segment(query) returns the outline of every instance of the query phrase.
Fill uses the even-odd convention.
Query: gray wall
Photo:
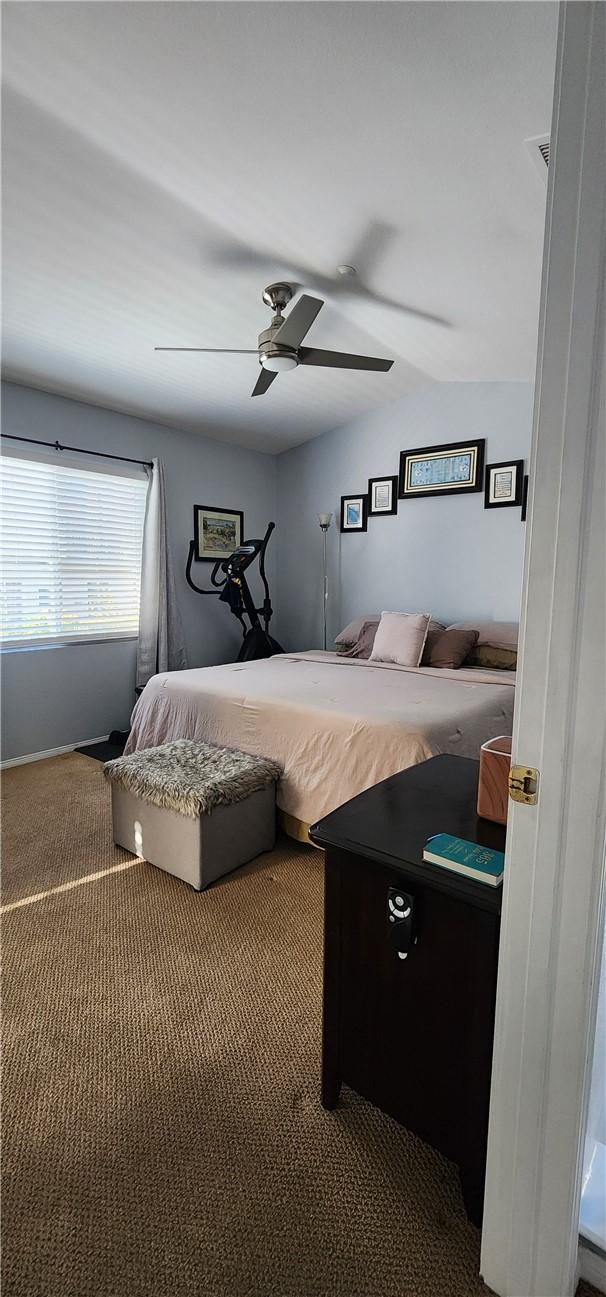
[[[244,509],[246,533],[262,535],[270,518],[276,520],[276,457],[242,449],[18,385],[2,384],[2,431],[140,458],[160,457],[165,464],[169,529],[190,666],[233,660],[241,640],[238,625],[218,599],[198,596],[185,584],[184,567],[193,526],[193,504],[198,503]],[[6,759],[83,741],[127,726],[134,698],[135,641],[2,651],[2,759]],[[268,572],[274,589],[279,532],[275,533],[268,551]],[[206,584],[211,565],[198,563],[193,571],[200,584]]]
[[[530,384],[488,383],[436,385],[281,455],[278,472],[280,547],[278,598],[281,640],[287,650],[321,645],[322,607],[322,542],[316,514],[332,510],[336,519],[329,533],[329,641],[354,615],[386,609],[430,612],[445,622],[474,617],[515,620],[519,614],[525,526],[520,522],[520,509],[484,510],[483,493],[400,501],[396,516],[369,518],[367,533],[339,534],[340,495],[366,491],[369,477],[397,474],[400,450],[481,437],[486,438],[486,462],[500,462],[510,457],[528,459],[532,424],[533,388]]]

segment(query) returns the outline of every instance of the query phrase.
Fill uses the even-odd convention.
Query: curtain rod
[[[53,442],[30,438],[11,434],[1,433],[0,436],[5,439],[16,440],[32,444],[50,447],[58,451],[66,451],[107,458],[140,465],[151,469],[153,466],[152,462],[138,460],[134,458],[111,454],[107,452],[98,452],[61,444],[57,441]]]

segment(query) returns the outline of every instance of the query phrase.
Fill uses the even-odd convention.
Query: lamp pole
[[[327,646],[327,612],[328,590],[327,561],[327,533],[333,517],[332,513],[324,513],[318,515],[318,521],[323,534],[323,647],[326,652]]]

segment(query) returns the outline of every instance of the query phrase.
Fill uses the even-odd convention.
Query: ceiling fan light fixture
[[[296,368],[298,363],[294,356],[283,354],[273,354],[271,355],[261,355],[261,363],[264,368],[270,371],[278,373],[287,371]]]

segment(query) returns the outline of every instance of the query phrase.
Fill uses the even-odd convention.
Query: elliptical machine
[[[198,594],[218,594],[220,601],[226,602],[243,628],[243,640],[237,659],[243,661],[265,658],[284,651],[277,641],[269,634],[269,628],[273,612],[265,569],[265,551],[275,524],[270,521],[263,539],[254,539],[244,542],[228,558],[217,560],[213,567],[210,578],[213,590],[204,589],[196,585],[191,575],[191,568],[195,553],[195,540],[190,542],[186,571],[186,578],[190,587]],[[260,608],[256,608],[244,573],[258,556],[259,570],[265,593],[264,601]],[[245,617],[249,618],[250,626],[246,624]],[[259,613],[264,621],[262,626]]]

